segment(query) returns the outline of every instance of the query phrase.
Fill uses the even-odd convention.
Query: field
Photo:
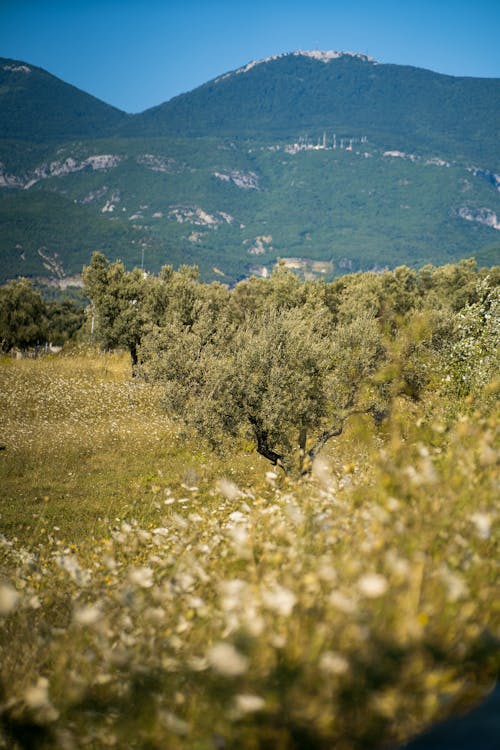
[[[65,355],[20,360],[4,357],[0,363],[0,609],[1,691],[0,748],[190,748],[194,750],[241,748],[352,750],[394,747],[438,719],[475,704],[492,686],[498,674],[500,625],[498,598],[498,418],[492,385],[484,400],[471,400],[458,419],[450,420],[430,393],[419,403],[397,400],[390,419],[378,429],[363,416],[352,420],[342,436],[322,454],[310,479],[293,484],[243,443],[237,455],[217,454],[164,414],[159,387],[131,378],[128,357],[76,348]]]

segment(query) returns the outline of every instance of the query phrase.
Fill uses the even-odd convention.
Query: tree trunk
[[[132,366],[132,377],[135,377],[136,373],[136,367],[138,363],[138,360],[137,345],[134,343],[129,346],[129,351],[131,356]]]
[[[249,421],[252,426],[257,445],[257,452],[271,462],[275,466],[277,465],[284,469],[283,460],[283,456],[277,453],[269,447],[267,432],[263,430],[258,421],[258,420],[250,416]]]

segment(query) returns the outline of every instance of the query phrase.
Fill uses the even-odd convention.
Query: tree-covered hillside
[[[498,262],[500,219],[500,158],[498,148],[498,80],[457,79],[418,69],[377,64],[361,56],[329,53],[297,53],[250,64],[141,115],[125,116],[27,63],[2,62],[0,165],[0,282],[23,275],[63,285],[78,273],[94,249],[157,273],[163,264],[197,264],[205,280],[216,278],[230,285],[253,273],[269,274],[280,257],[304,275],[320,274],[328,278],[350,271],[451,262],[474,255],[482,266]]]
[[[4,138],[21,139],[29,142],[64,141],[105,135],[113,131],[126,117],[125,113],[62,81],[41,68],[19,61],[0,57],[0,136]]]
[[[500,169],[500,155],[498,150],[500,81],[493,79],[456,78],[417,68],[382,64],[347,55],[325,62],[298,52],[259,63],[222,76],[190,92],[134,117],[123,124],[124,132],[141,135],[223,135],[233,137],[291,139],[299,132],[318,138],[324,129],[342,136],[368,137],[382,147],[428,153],[433,150],[447,158],[474,159],[491,169]]]

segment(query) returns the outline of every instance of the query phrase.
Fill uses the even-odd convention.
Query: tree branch
[[[386,410],[379,409],[374,405],[364,409],[351,410],[341,418],[339,425],[324,431],[317,441],[307,453],[309,460],[309,467],[311,467],[314,459],[329,440],[342,434],[345,423],[351,416],[358,414],[371,414],[377,426],[387,415]]]

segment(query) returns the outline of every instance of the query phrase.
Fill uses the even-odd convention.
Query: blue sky
[[[500,0],[300,0],[204,0],[0,0],[0,56],[22,60],[42,67],[66,81],[128,112],[137,112],[160,103],[252,60],[298,49],[315,49],[363,52],[382,62],[413,65],[452,75],[500,77]]]

